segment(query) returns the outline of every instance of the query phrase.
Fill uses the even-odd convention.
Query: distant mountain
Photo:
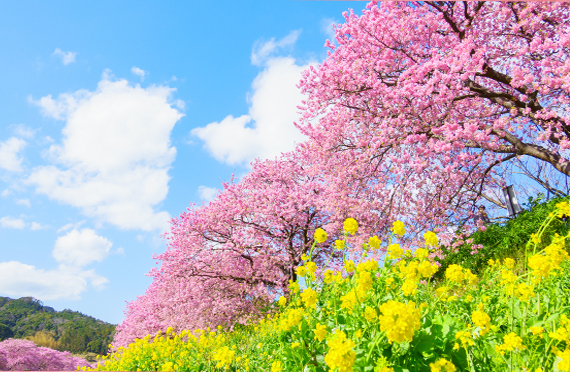
[[[116,325],[107,323],[84,314],[66,309],[62,311],[56,311],[48,306],[43,306],[42,302],[32,297],[25,297],[14,299],[0,296],[0,341],[10,338],[31,340],[40,346],[44,346],[61,351],[69,351],[74,354],[89,354],[93,353],[107,355],[108,346],[113,340]]]

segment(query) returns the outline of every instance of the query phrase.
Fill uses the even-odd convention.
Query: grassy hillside
[[[509,220],[505,223],[494,223],[486,225],[486,231],[478,231],[469,236],[464,243],[454,248],[443,248],[447,258],[439,261],[442,266],[436,274],[434,279],[441,280],[448,266],[457,264],[469,269],[477,275],[487,268],[487,264],[490,259],[498,260],[499,259],[512,258],[518,261],[525,257],[526,244],[531,238],[531,234],[536,233],[542,223],[555,209],[557,203],[570,201],[570,197],[556,198],[545,201],[540,194],[537,199],[531,199],[524,205],[526,209],[514,218]],[[544,238],[540,246],[543,247],[551,243],[550,238],[556,233],[562,236],[568,235],[570,228],[562,219],[556,218],[544,231]],[[467,243],[471,238],[473,242]],[[475,245],[481,245],[480,249]]]
[[[69,351],[76,354],[93,353],[107,355],[107,345],[112,341],[116,325],[110,324],[78,312],[69,310],[57,311],[50,307],[42,305],[41,301],[30,297],[24,297],[17,299],[13,299],[6,297],[0,297],[0,340],[11,338],[32,340],[38,345],[61,351]]]

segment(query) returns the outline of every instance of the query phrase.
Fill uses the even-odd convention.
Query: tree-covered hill
[[[61,351],[69,351],[74,354],[85,353],[107,354],[107,347],[113,339],[116,325],[110,324],[79,312],[69,310],[57,311],[48,306],[43,306],[42,302],[32,297],[25,297],[14,299],[0,296],[0,341],[10,338],[21,339],[28,339],[34,341],[37,345],[49,347]]]

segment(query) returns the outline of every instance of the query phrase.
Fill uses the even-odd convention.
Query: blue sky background
[[[301,97],[295,86],[303,69],[326,58],[325,40],[332,37],[331,23],[343,21],[342,12],[352,7],[359,14],[367,2],[341,1],[146,1],[51,1],[0,1],[0,109],[0,295],[11,297],[33,296],[59,311],[68,308],[114,324],[121,323],[126,303],[143,294],[152,280],[145,275],[156,263],[151,256],[166,249],[160,234],[168,228],[168,220],[184,211],[192,203],[208,202],[232,173],[241,176],[249,171],[248,163],[256,157],[270,158],[290,149],[302,138],[293,124]]]

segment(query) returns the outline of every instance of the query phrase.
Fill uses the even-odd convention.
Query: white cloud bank
[[[296,41],[301,31],[295,31],[277,42],[272,39],[264,44],[256,44],[252,53],[252,63],[263,63],[265,68],[254,80],[252,84],[253,92],[250,99],[249,114],[236,117],[229,115],[221,121],[210,123],[204,127],[199,127],[192,130],[191,134],[204,141],[204,147],[216,160],[231,165],[245,163],[246,165],[256,158],[266,159],[275,157],[284,152],[294,149],[295,143],[300,143],[306,139],[292,123],[298,119],[297,107],[301,104],[303,96],[296,86],[301,78],[301,72],[314,63],[301,66],[296,64],[295,59],[290,57],[278,57],[268,58],[277,48],[290,45]]]
[[[43,114],[58,120],[65,120],[62,143],[50,146],[47,156],[55,165],[35,167],[26,182],[36,186],[36,193],[46,194],[49,198],[81,209],[85,215],[116,226],[122,229],[167,230],[170,216],[167,212],[156,212],[152,209],[166,198],[170,178],[167,173],[176,155],[176,149],[170,146],[170,134],[175,124],[183,115],[172,106],[171,96],[175,89],[163,86],[152,86],[142,89],[140,85],[132,86],[125,80],[112,80],[109,72],[105,71],[96,91],[81,90],[71,94],[60,94],[55,100],[49,95],[32,102],[41,108]]]
[[[95,273],[93,269],[85,271],[81,268],[95,261],[102,262],[109,254],[112,244],[109,240],[96,234],[94,230],[87,228],[79,230],[74,229],[56,240],[52,254],[56,261],[60,263],[56,270],[47,270],[39,269],[34,266],[15,261],[0,262],[0,292],[14,297],[31,296],[43,300],[52,300],[61,299],[78,300],[82,292],[86,291],[89,283],[97,290],[101,290],[109,280]]]
[[[60,57],[62,59],[62,63],[65,65],[75,62],[75,57],[76,57],[78,53],[76,52],[65,52],[60,49],[61,48],[56,48],[53,54],[52,55]]]
[[[15,261],[0,262],[0,292],[12,297],[32,296],[44,301],[61,299],[76,300],[81,299],[80,294],[86,290],[88,285],[88,280],[95,289],[100,290],[109,280],[94,273],[94,270],[82,271],[76,268],[62,266],[56,270],[48,270],[38,269],[34,266],[25,264]]]
[[[21,172],[22,170],[21,164],[23,159],[17,155],[23,149],[26,144],[24,140],[14,137],[12,137],[7,140],[3,142],[0,142],[0,168],[4,169],[11,172]]]

